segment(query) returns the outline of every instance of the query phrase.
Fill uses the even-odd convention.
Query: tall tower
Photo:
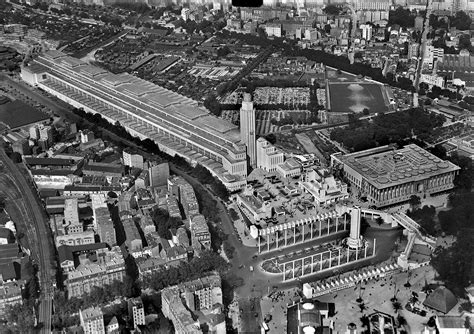
[[[241,109],[240,110],[240,125],[241,141],[246,145],[247,149],[247,154],[250,160],[250,167],[256,167],[256,137],[255,130],[256,126],[255,115],[255,111],[250,93],[244,93],[244,95]]]
[[[350,211],[351,218],[350,235],[348,239],[348,246],[351,248],[359,249],[362,245],[362,240],[360,234],[361,207],[356,206]]]

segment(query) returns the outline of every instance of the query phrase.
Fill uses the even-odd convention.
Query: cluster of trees
[[[343,9],[339,6],[334,5],[332,4],[328,4],[322,11],[328,15],[336,16],[340,14],[342,10]]]
[[[223,108],[217,99],[215,94],[209,94],[204,101],[203,104],[212,114],[218,117],[221,115]]]
[[[188,34],[192,34],[196,32],[202,32],[206,34],[213,34],[217,32],[222,30],[227,24],[222,20],[215,18],[214,21],[203,20],[198,23],[195,21],[189,19],[185,21],[181,19],[175,22],[175,26],[184,28]]]
[[[401,143],[408,138],[415,138],[422,140],[432,134],[433,129],[441,126],[445,120],[444,116],[428,112],[420,108],[415,108],[395,113],[379,115],[373,118],[373,122],[363,121],[355,119],[350,123],[349,127],[334,129],[331,133],[331,139],[340,142],[353,151],[358,151],[392,143]]]
[[[182,221],[178,218],[174,217],[170,217],[167,211],[160,208],[156,208],[153,212],[152,217],[155,224],[157,228],[157,232],[160,237],[167,239],[171,239],[172,237],[170,229],[177,228],[182,226]]]
[[[212,175],[206,168],[199,164],[193,167],[184,159],[180,157],[176,156],[170,159],[174,164],[189,174],[197,179],[202,185],[207,185],[210,190],[217,196],[226,202],[228,199],[229,193],[227,189],[220,180]]]
[[[89,122],[95,124],[92,128],[93,132],[100,135],[99,127],[107,130],[128,141],[130,141],[150,152],[157,154],[161,154],[158,145],[152,140],[147,138],[147,139],[142,140],[129,134],[123,126],[121,126],[119,122],[112,124],[105,119],[99,114],[94,114],[88,113],[81,109],[74,108],[73,111],[74,113],[83,118]],[[82,127],[82,124],[79,124],[79,127]]]
[[[427,234],[432,236],[436,236],[438,231],[437,232],[436,225],[434,219],[435,219],[436,211],[435,207],[431,206],[426,206],[426,205],[421,208],[414,208],[410,211],[408,209],[407,214],[419,224]]]
[[[23,301],[23,303],[10,306],[10,305],[5,308],[5,314],[3,318],[5,322],[0,323],[0,332],[5,334],[28,333],[32,333],[34,329],[35,320],[35,316],[34,309],[36,306],[33,302],[29,301]]]
[[[474,254],[474,208],[472,204],[474,201],[474,195],[471,191],[460,190],[450,197],[450,203],[451,209],[447,211],[443,211],[438,214],[440,224],[442,229],[448,233],[456,236],[456,241],[450,248],[440,248],[435,251],[435,255],[431,262],[432,266],[438,271],[440,277],[452,291],[461,297],[464,293],[464,288],[468,286],[474,279],[474,272],[472,269],[472,254]]]
[[[188,262],[183,262],[177,267],[163,268],[144,278],[142,286],[152,288],[158,291],[166,287],[203,277],[212,272],[216,271],[223,275],[228,270],[229,264],[220,256],[214,252],[210,251],[207,251],[202,253],[200,257],[194,258]]]
[[[463,11],[458,11],[455,15],[454,17],[450,17],[451,25],[453,27],[454,27],[459,30],[469,30],[471,25],[472,21],[471,17],[466,13]]]
[[[441,97],[445,97],[449,99],[457,100],[461,100],[463,98],[462,95],[454,91],[436,86],[437,85],[432,86],[431,91],[429,88],[428,84],[424,82],[423,82],[421,83],[420,84],[419,95],[425,95],[431,99],[439,98]]]
[[[404,8],[400,6],[395,9],[396,10],[391,10],[389,13],[389,20],[388,25],[392,25],[397,24],[404,28],[414,27],[416,13],[412,12],[408,9]]]
[[[53,328],[60,329],[76,325],[80,323],[78,314],[79,310],[94,306],[100,306],[112,302],[117,298],[124,297],[128,298],[140,296],[140,292],[135,289],[133,280],[127,275],[125,278],[124,282],[114,281],[109,285],[105,285],[104,287],[94,287],[90,293],[85,295],[80,298],[75,297],[67,298],[67,293],[63,291],[55,291],[54,299],[55,311],[52,317],[52,324]]]

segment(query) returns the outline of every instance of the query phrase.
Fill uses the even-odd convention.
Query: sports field
[[[365,108],[369,109],[370,113],[374,113],[385,112],[389,110],[388,105],[388,100],[386,96],[385,86],[374,83],[357,82],[347,83],[340,83],[330,82],[328,85],[329,89],[330,109],[331,112],[342,112],[347,113],[353,112],[358,113],[362,112]]]

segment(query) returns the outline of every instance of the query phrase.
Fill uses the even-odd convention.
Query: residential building
[[[82,169],[83,175],[100,176],[105,176],[109,180],[114,177],[122,177],[123,169],[122,165],[118,164],[119,165],[112,165],[109,163],[105,163],[95,162],[88,160],[84,165]]]
[[[268,172],[272,172],[275,171],[278,165],[284,162],[284,154],[274,146],[269,143],[265,138],[261,137],[257,139],[256,148],[257,168],[260,168]]]
[[[5,227],[0,227],[0,244],[4,245],[6,244],[13,243],[15,240],[15,238],[11,230]]]
[[[429,85],[430,87],[435,86],[442,88],[444,87],[444,83],[445,81],[443,77],[435,74],[429,73],[422,73],[420,76],[420,82],[423,82]]]
[[[122,223],[125,233],[126,239],[125,244],[130,252],[141,250],[143,246],[142,240],[139,232],[131,215],[127,212],[121,212],[120,214]]]
[[[188,8],[182,8],[181,12],[181,16],[184,21],[187,21],[189,19],[190,13],[190,9]]]
[[[368,24],[362,24],[361,23],[360,28],[362,31],[362,38],[368,41],[370,41],[372,38],[372,25]]]
[[[408,46],[408,57],[409,59],[416,58],[418,57],[420,48],[420,44],[418,43],[410,43]]]
[[[207,223],[203,215],[195,215],[190,221],[191,240],[191,244],[193,248],[197,254],[204,250],[211,250],[211,237]]]
[[[427,64],[426,65],[430,70],[433,69],[434,63],[435,61],[442,62],[443,60],[444,53],[444,49],[440,48],[436,48],[432,45],[428,45],[425,51],[425,55],[423,60],[423,64]]]
[[[78,198],[65,198],[64,217],[64,222],[63,229],[65,234],[72,234],[79,233],[83,232],[83,227],[82,222],[79,221],[79,217]]]
[[[166,161],[165,163],[161,163],[157,164],[153,163],[150,163],[148,170],[149,181],[149,185],[152,187],[156,187],[163,186],[167,185],[167,181],[170,175],[169,166],[169,165]]]
[[[0,316],[4,316],[5,311],[8,306],[13,306],[17,304],[21,304],[23,299],[22,298],[22,286],[15,281],[5,282],[1,281],[0,284]]]
[[[29,128],[29,138],[33,140],[38,140],[40,137],[38,125],[34,125]]]
[[[247,149],[247,154],[249,157],[250,166],[255,167],[256,165],[256,128],[255,118],[256,112],[252,100],[251,95],[245,92],[244,95],[241,109],[240,110],[240,128],[241,140],[245,145]]]
[[[223,305],[221,283],[220,275],[215,274],[210,276],[173,286],[163,289],[161,293],[162,301],[162,311],[165,317],[171,320],[177,333],[181,334],[188,333],[204,333],[200,324],[207,325],[208,332],[219,334],[226,334],[225,319],[222,310]]]
[[[184,178],[180,177],[173,177],[168,179],[168,191],[172,194],[176,196],[183,207],[186,218],[191,218],[195,215],[199,214],[199,207],[198,202],[196,196],[192,187]]]
[[[117,202],[119,212],[126,211],[131,211],[132,204],[133,198],[133,193],[130,191],[126,191],[121,194],[118,199],[118,204]]]
[[[448,141],[448,144],[453,145],[458,155],[470,158],[473,162],[474,160],[474,135],[470,134],[471,135],[467,135],[453,138]]]
[[[268,37],[273,37],[271,36],[278,37],[282,37],[282,25],[278,23],[267,23],[265,27],[265,31]]]
[[[145,235],[150,234],[154,232],[156,232],[156,227],[151,216],[151,214],[150,210],[146,209],[140,209],[136,217],[140,218],[139,219],[138,223],[139,223],[141,229]]]
[[[96,138],[95,137],[94,133],[90,130],[86,130],[88,129],[79,131],[80,136],[80,140],[82,144],[84,144],[92,141]]]
[[[95,286],[101,287],[110,284],[115,280],[122,281],[125,276],[125,264],[120,249],[114,249],[111,251],[106,251],[97,255],[99,259],[97,262],[88,263],[86,260],[76,268],[68,272],[65,284],[68,294],[68,298],[75,297],[80,297],[86,293],[90,293],[92,288]]]
[[[84,332],[84,334],[105,334],[105,328],[103,316],[104,316],[102,310],[98,307],[92,307],[84,310],[79,310],[80,322]]]
[[[107,198],[105,194],[91,194],[90,197],[92,203],[91,203],[93,214],[93,220],[94,229],[97,230],[98,226],[98,221],[103,218],[101,217],[109,217],[110,219],[110,214],[108,210],[107,202]]]
[[[62,245],[58,246],[58,252],[59,262],[60,266],[64,273],[74,270],[78,264],[75,258],[82,254],[87,254],[97,256],[97,254],[108,251],[108,246],[104,243],[94,243],[92,244],[85,244],[72,246],[70,245]]]
[[[114,246],[117,244],[115,228],[113,222],[107,209],[102,208],[96,211],[97,219],[96,226],[96,231],[99,237],[100,241],[105,243],[110,246]]]
[[[183,261],[187,261],[188,257],[187,249],[181,246],[177,246],[171,241],[166,240],[162,238],[161,243],[162,247],[158,255],[165,261],[167,265],[172,266],[178,266]]]
[[[114,334],[119,332],[119,324],[116,316],[114,316],[109,322],[106,327],[106,333],[109,334]]]
[[[130,151],[124,148],[123,153],[123,161],[124,165],[132,168],[136,168],[143,169],[144,164],[144,160],[142,155],[138,154],[135,154]]]
[[[62,234],[60,229],[57,235],[55,235],[55,241],[56,247],[63,245],[67,245],[74,246],[78,245],[91,244],[95,243],[95,235],[93,230],[86,230],[81,232],[77,232],[72,234]]]
[[[168,195],[166,199],[166,206],[170,217],[174,217],[177,218],[182,219],[181,213],[179,207],[178,201],[176,196],[172,195]]]
[[[407,201],[413,194],[422,197],[450,190],[454,187],[453,181],[460,168],[448,161],[444,161],[414,144],[411,144],[397,150],[390,146],[385,146],[349,154],[343,155],[339,153],[331,155],[331,164],[342,168],[344,175],[351,184],[353,193],[359,192],[360,196],[366,196],[369,204],[378,207],[393,205]]]
[[[26,155],[31,154],[31,148],[30,148],[28,139],[21,139],[16,141],[12,144],[12,148],[14,152],[17,152],[21,154],[22,155]]]
[[[145,312],[143,303],[140,297],[136,297],[138,298],[132,298],[128,300],[128,310],[129,315],[132,319],[134,328],[145,325]]]
[[[47,147],[49,148],[53,142],[53,130],[52,126],[42,125],[43,124],[39,125],[39,136],[38,140],[41,140],[47,143]]]
[[[240,135],[238,127],[226,121],[213,116],[206,110],[198,106],[197,102],[146,81],[125,73],[116,75],[55,50],[49,50],[38,56],[26,66],[22,67],[21,76],[24,81],[40,88],[70,104],[91,113],[99,113],[112,124],[118,121],[132,135],[153,140],[158,144],[160,150],[171,155],[178,155],[193,163],[199,162],[214,175],[221,179],[227,187],[233,188],[231,182],[241,182],[247,174],[247,164],[244,145],[240,141]],[[227,175],[233,175],[232,181],[222,178]]]

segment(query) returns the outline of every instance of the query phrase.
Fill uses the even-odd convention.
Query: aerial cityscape
[[[75,333],[79,334],[136,333],[352,334],[367,333],[473,334],[474,326],[474,0],[264,0],[261,6],[248,1],[216,0],[7,0],[0,2],[0,333]]]

